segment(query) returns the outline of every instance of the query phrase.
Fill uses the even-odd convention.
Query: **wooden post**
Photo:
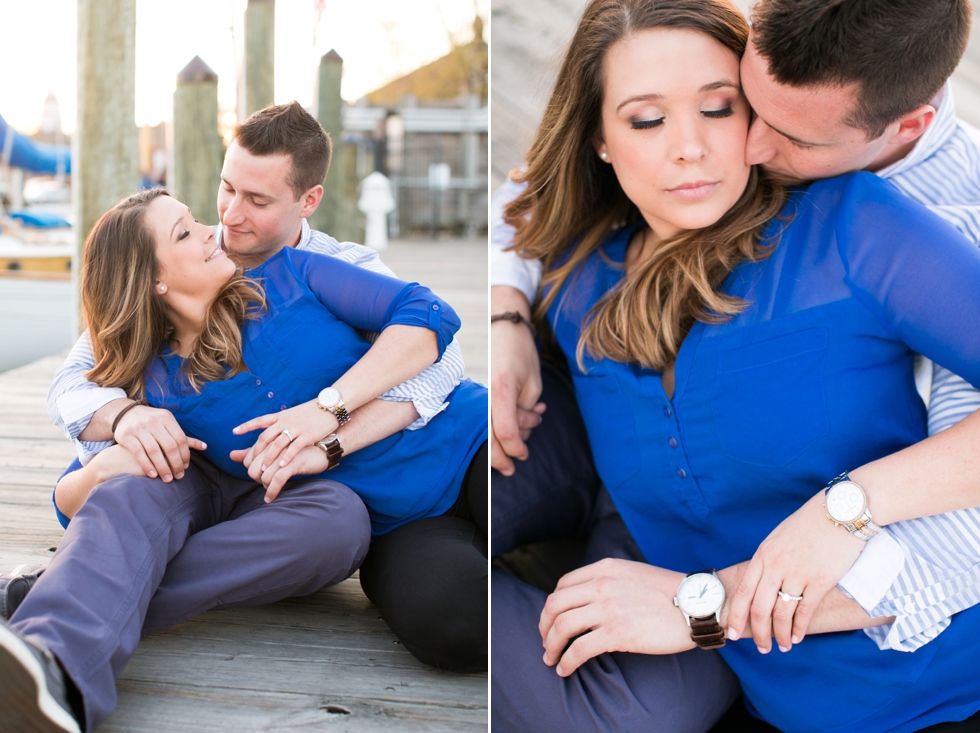
[[[309,223],[312,228],[329,234],[342,241],[362,242],[364,234],[360,222],[363,217],[356,207],[356,175],[352,176],[343,139],[341,84],[343,60],[334,49],[321,58],[319,69],[317,116],[319,122],[331,137],[333,150],[331,163],[324,185],[324,197]]]
[[[218,224],[216,200],[223,158],[223,143],[218,132],[218,105],[217,90],[218,76],[198,55],[178,75],[173,105],[174,135],[174,164],[172,189],[175,196],[189,207],[197,219],[208,224]]]
[[[274,36],[275,4],[274,0],[249,0],[245,13],[246,111],[250,114],[274,103]]]
[[[98,217],[124,196],[135,191],[138,179],[138,137],[135,121],[135,44],[136,0],[78,0],[78,78],[77,123],[74,137],[72,174],[76,212],[77,255],[72,269],[77,313],[79,276],[85,238]]]

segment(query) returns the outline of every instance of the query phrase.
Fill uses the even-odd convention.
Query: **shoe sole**
[[[0,728],[26,733],[80,733],[79,725],[73,718],[48,692],[45,673],[37,659],[27,647],[24,641],[5,626],[0,625],[0,712]]]

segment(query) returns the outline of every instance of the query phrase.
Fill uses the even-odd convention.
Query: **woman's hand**
[[[550,666],[557,664],[557,673],[565,678],[586,661],[603,653],[617,651],[650,654],[677,653],[695,647],[681,611],[672,604],[684,575],[642,563],[615,559],[606,559],[566,574],[548,598],[540,617],[539,628],[545,649],[544,662]]]
[[[258,417],[234,428],[233,433],[237,435],[260,429],[264,429],[252,447],[245,452],[233,451],[231,455],[234,460],[242,462],[252,479],[268,485],[261,477],[269,468],[286,466],[301,452],[338,429],[338,422],[333,413],[319,408],[316,399],[286,410]],[[241,458],[234,457],[241,454]]]
[[[826,594],[833,589],[858,558],[865,543],[827,519],[823,506],[825,494],[822,490],[775,528],[757,550],[741,578],[731,603],[728,619],[729,638],[739,639],[749,616],[755,642],[761,653],[768,653],[771,649],[770,627],[781,651],[786,651],[804,638],[815,611]],[[785,593],[803,597],[802,601],[783,601],[776,592],[781,589]]]
[[[260,481],[266,489],[265,503],[270,503],[277,497],[286,482],[295,475],[312,474],[318,474],[327,470],[328,460],[326,453],[318,447],[314,446],[305,448],[297,452],[294,460],[283,466],[276,464],[264,469],[255,480]],[[242,461],[245,456],[246,450],[231,451],[230,457],[236,461]],[[257,454],[251,464],[256,467],[266,463],[265,454]],[[252,472],[250,468],[250,477]]]
[[[100,452],[89,462],[88,467],[93,469],[98,483],[101,483],[116,475],[127,474],[138,476],[147,476],[146,471],[138,458],[130,451],[122,445],[114,445]]]
[[[146,472],[141,463],[128,449],[120,445],[113,445],[99,453],[84,467],[65,475],[57,484],[55,492],[55,499],[58,509],[69,518],[73,518],[96,486],[114,476],[124,474],[139,476],[145,476]]]

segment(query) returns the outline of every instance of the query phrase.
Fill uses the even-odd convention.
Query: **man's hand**
[[[141,405],[132,408],[120,419],[113,436],[116,442],[128,450],[134,457],[145,475],[154,478],[158,476],[165,482],[170,482],[175,477],[180,479],[189,465],[191,449],[204,450],[207,446],[202,441],[186,436],[174,417],[168,410]]]
[[[727,624],[730,638],[739,638],[749,617],[756,645],[763,654],[771,650],[770,627],[781,651],[787,651],[804,637],[816,610],[827,593],[832,590],[857,559],[866,544],[826,518],[823,507],[824,495],[821,491],[779,525],[760,545],[741,577],[731,603]],[[776,592],[781,589],[787,594],[804,596],[802,601],[783,601]]]
[[[681,652],[694,647],[689,629],[680,610],[672,604],[684,575],[643,563],[614,559],[606,559],[567,574],[559,582],[555,591],[548,598],[540,618],[539,627],[545,649],[544,662],[550,666],[557,664],[557,673],[565,678],[587,660],[603,653],[617,651],[650,654],[669,654]]]
[[[491,466],[505,475],[513,475],[515,468],[512,458],[525,460],[529,454],[525,442],[531,430],[538,425],[545,406],[538,402],[542,389],[540,363],[532,334],[526,324],[499,320],[493,324],[493,347],[491,351]],[[516,289],[506,286],[496,286],[491,289],[491,313],[518,312],[530,319],[530,309],[525,296]]]
[[[281,466],[272,460],[272,466],[258,473],[258,479],[266,489],[265,502],[270,503],[277,497],[286,482],[295,475],[312,474],[317,474],[326,470],[328,465],[328,459],[325,452],[317,446],[305,448],[297,452],[294,459],[285,466]],[[241,463],[245,457],[246,449],[231,451],[230,458]],[[266,463],[266,456],[262,453],[257,453],[251,464],[256,467]]]
[[[232,451],[233,460],[241,460],[254,481],[261,481],[265,471],[272,467],[285,467],[302,451],[336,430],[339,426],[336,417],[330,412],[319,408],[316,399],[286,410],[258,417],[234,428],[232,433],[239,435],[259,429],[264,429],[252,447],[246,452]],[[234,458],[241,453],[241,458]]]

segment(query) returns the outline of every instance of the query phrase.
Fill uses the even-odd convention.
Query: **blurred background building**
[[[447,234],[473,236],[487,232],[488,114],[488,48],[483,36],[483,21],[478,16],[473,23],[473,37],[468,43],[457,45],[445,56],[375,90],[343,109],[344,144],[355,149],[355,176],[359,181],[375,169],[390,178],[396,206],[389,218],[390,236]]]

